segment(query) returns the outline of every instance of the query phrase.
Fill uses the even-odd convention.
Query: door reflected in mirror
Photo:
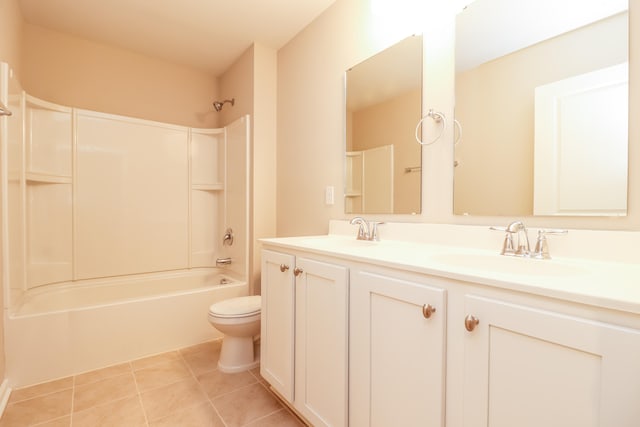
[[[346,74],[346,107],[345,214],[408,214],[421,213],[421,147],[415,140],[415,127],[421,117],[422,91],[422,36],[412,36],[394,45],[348,70]]]
[[[458,15],[456,25],[456,119],[463,132],[455,147],[454,192],[454,213],[463,215],[510,216],[546,215],[593,216],[627,215],[628,122],[628,1],[585,2],[581,0],[530,0],[514,2],[510,0],[477,0]]]

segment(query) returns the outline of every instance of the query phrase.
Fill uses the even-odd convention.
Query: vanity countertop
[[[548,260],[500,256],[498,251],[467,247],[397,240],[367,241],[358,240],[353,236],[329,234],[328,235],[261,239],[264,244],[281,248],[337,257],[350,261],[373,262],[377,265],[495,287],[523,292],[632,313],[640,315],[640,264],[632,262],[620,262],[566,257],[561,255]]]

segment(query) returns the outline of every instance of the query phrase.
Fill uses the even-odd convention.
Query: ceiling
[[[106,0],[18,0],[25,22],[76,36],[126,49],[165,60],[207,70],[217,77],[221,74],[248,48],[255,42],[277,50],[283,46],[332,4],[335,0]]]

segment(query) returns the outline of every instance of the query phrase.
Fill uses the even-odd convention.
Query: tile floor
[[[235,427],[304,426],[268,390],[257,369],[235,374],[224,374],[216,369],[220,348],[220,340],[207,343],[130,362],[42,384],[13,391],[4,414],[0,420],[0,426],[78,427],[82,426],[147,427],[165,426],[176,427],[188,426]]]

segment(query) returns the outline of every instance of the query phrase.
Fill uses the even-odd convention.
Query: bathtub
[[[248,294],[248,283],[224,275],[218,269],[193,269],[186,271],[166,272],[50,285],[28,291],[5,309],[6,376],[10,387],[15,388],[60,378],[142,357],[204,342],[222,336],[209,323],[207,318],[208,306],[215,302]]]

